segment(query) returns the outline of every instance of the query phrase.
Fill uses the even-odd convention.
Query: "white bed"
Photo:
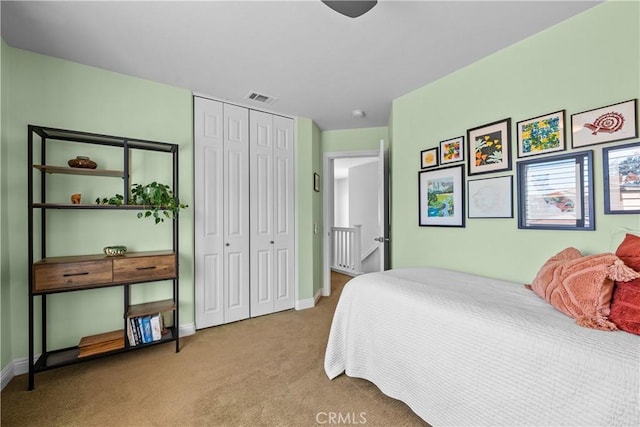
[[[418,415],[433,426],[497,426],[555,426],[559,425],[588,426],[640,425],[640,337],[622,331],[608,332],[583,328],[520,284],[435,268],[407,268],[358,276],[345,285],[335,312],[325,357],[325,370],[330,380],[342,374],[366,379],[376,384],[383,393],[404,402]]]

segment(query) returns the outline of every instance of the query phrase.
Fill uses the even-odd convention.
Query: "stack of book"
[[[152,315],[148,315],[132,317],[128,317],[127,330],[127,334],[130,346],[133,346],[155,342],[160,340],[165,332],[162,314],[160,313],[156,313]]]

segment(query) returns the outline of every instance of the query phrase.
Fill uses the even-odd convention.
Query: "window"
[[[592,151],[581,152],[535,160],[519,162],[517,170],[518,186],[518,228],[525,229],[586,230],[595,230],[592,185]]]

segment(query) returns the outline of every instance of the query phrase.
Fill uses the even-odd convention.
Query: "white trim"
[[[1,376],[1,390],[16,376],[28,373],[29,366],[27,357],[23,357],[14,360],[7,365],[2,371]],[[34,356],[34,364],[40,356],[39,354]]]
[[[331,227],[333,226],[334,208],[333,175],[333,160],[341,158],[366,157],[374,157],[379,158],[379,151],[375,150],[360,151],[330,152],[324,153],[323,162],[323,223],[325,232],[323,238],[323,283],[322,296],[331,296],[331,277],[330,273],[331,269]]]
[[[313,298],[309,298],[301,300],[296,300],[295,307],[296,310],[303,310],[315,307],[316,306],[320,298],[323,294],[322,289],[319,289],[316,293]]]
[[[192,335],[196,333],[196,327],[195,323],[189,323],[187,324],[181,324],[179,327],[179,336],[180,338]]]

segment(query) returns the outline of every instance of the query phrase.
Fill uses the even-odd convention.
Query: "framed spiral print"
[[[590,145],[636,138],[638,136],[637,117],[637,99],[633,99],[623,102],[571,115],[572,143],[572,147],[576,148]]]

